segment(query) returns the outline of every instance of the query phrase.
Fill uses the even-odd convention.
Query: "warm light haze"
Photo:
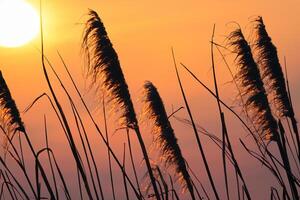
[[[0,46],[9,47],[17,47],[23,45],[27,43],[35,37],[36,37],[39,31],[39,17],[37,13],[33,8],[27,1],[23,0],[0,0],[0,23],[1,27],[0,36]]]
[[[0,185],[4,187],[0,199],[91,199],[122,200],[147,199],[174,200],[177,194],[180,200],[201,199],[239,200],[243,199],[260,200],[297,199],[300,195],[300,139],[298,131],[300,118],[300,86],[299,69],[300,29],[300,0],[253,0],[249,1],[237,0],[155,0],[149,1],[129,0],[0,0]],[[171,48],[173,49],[176,64],[184,92],[184,98],[178,81]],[[40,1],[42,6],[43,39],[40,33]],[[151,83],[155,86],[163,102],[162,107],[157,94]],[[215,98],[216,87],[221,103]],[[211,44],[214,24],[216,30]],[[186,102],[191,110],[189,114]],[[244,37],[240,36],[239,27]]]

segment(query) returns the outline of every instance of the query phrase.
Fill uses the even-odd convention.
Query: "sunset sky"
[[[140,96],[144,80],[150,80],[156,85],[164,101],[165,106],[168,113],[184,104],[176,78],[170,48],[174,48],[177,61],[185,64],[205,83],[213,89],[210,50],[210,41],[213,25],[216,24],[215,41],[226,46],[226,36],[237,26],[233,21],[239,23],[246,36],[251,40],[251,21],[258,15],[262,15],[268,31],[278,49],[281,64],[283,64],[283,57],[286,56],[290,82],[296,116],[299,116],[300,108],[299,77],[300,21],[299,14],[300,4],[298,0],[254,0],[250,1],[240,0],[212,0],[160,1],[116,0],[112,1],[90,0],[43,0],[44,36],[45,53],[52,63],[64,82],[75,96],[73,89],[57,54],[57,50],[62,54],[74,78],[103,130],[103,120],[101,102],[101,95],[88,90],[89,82],[84,80],[84,60],[81,50],[81,42],[86,15],[89,8],[97,11],[104,23],[109,36],[119,57],[124,74],[138,115],[141,107]],[[49,93],[42,71],[40,50],[40,39],[38,35],[34,40],[23,46],[15,48],[0,47],[0,69],[21,112],[38,96],[44,92]],[[41,148],[44,144],[43,115],[47,115],[50,141],[51,145],[56,148],[55,152],[66,173],[70,179],[74,178],[75,171],[71,168],[73,160],[69,156],[66,139],[61,130],[48,102],[44,99],[39,102],[27,113],[21,113],[22,117],[36,148]],[[238,160],[245,172],[245,176],[251,191],[255,191],[252,199],[266,199],[269,195],[270,186],[274,181],[263,167],[247,154],[238,141],[240,137],[251,145],[251,141],[246,132],[238,122],[231,114],[226,112],[229,129],[233,144],[236,148]],[[191,107],[198,124],[220,137],[220,124],[215,100],[181,68],[179,68]],[[200,158],[192,130],[174,119],[171,121],[184,155],[205,186],[211,194],[210,186]],[[235,99],[237,93],[232,84],[230,75],[220,56],[216,51],[216,65],[221,98],[231,106],[237,106]],[[221,194],[225,194],[221,161],[221,153],[217,147],[205,137],[201,135],[205,149],[212,167],[213,175]],[[103,181],[108,183],[107,156],[107,151],[94,129],[91,130],[92,145],[100,150],[96,154],[103,173]],[[117,126],[112,111],[109,116],[110,137],[113,147],[117,153],[121,157],[126,136],[124,130],[114,133]],[[53,74],[49,73],[62,104],[70,111],[68,102]],[[142,133],[148,147],[151,142],[149,127],[143,124]],[[224,51],[232,70],[236,70],[232,57],[228,52]],[[39,12],[39,0],[27,0],[35,9]],[[139,147],[132,132],[134,147],[139,152]],[[177,116],[187,117],[186,110],[181,110]],[[141,155],[137,154],[136,163],[141,164]],[[109,199],[110,186],[105,186],[105,190]],[[123,188],[117,188],[118,195],[122,195]],[[235,176],[232,172],[230,180],[234,181]],[[118,176],[114,179],[122,181],[122,177]],[[145,173],[141,169],[140,176]],[[5,28],[0,25],[0,31]],[[116,166],[114,171],[119,172]],[[101,159],[105,160],[102,165]]]

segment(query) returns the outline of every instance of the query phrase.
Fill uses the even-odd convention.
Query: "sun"
[[[9,47],[18,47],[23,45],[31,41],[35,37],[36,37],[39,31],[39,17],[36,11],[30,4],[23,0],[0,0],[0,46]]]

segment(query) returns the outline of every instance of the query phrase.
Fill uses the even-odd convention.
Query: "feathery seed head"
[[[9,136],[13,134],[14,132],[19,131],[25,132],[25,129],[15,102],[12,97],[8,87],[2,75],[2,73],[0,70],[0,124],[5,132]],[[5,138],[4,143],[4,148],[6,148],[7,144],[6,139],[8,138]]]
[[[127,84],[124,77],[117,54],[112,45],[105,29],[104,25],[96,12],[90,9],[89,13],[89,17],[90,17],[86,23],[85,30],[83,38],[82,47],[86,55],[88,64],[87,69],[87,74],[92,77],[92,85],[96,85],[96,87],[104,90],[109,96],[109,100],[117,110],[121,112],[120,121],[121,125],[133,128],[137,124],[137,120],[131,99]]]
[[[265,139],[272,139],[278,135],[277,128],[277,124],[272,114],[262,80],[261,79],[260,73],[256,63],[253,58],[252,54],[251,49],[242,32],[241,29],[237,29],[229,35],[229,46],[233,47],[234,51],[237,55],[235,60],[238,67],[238,72],[235,77],[240,85],[241,87],[242,97],[246,98],[245,106],[249,114],[251,119],[260,131],[260,138]]]
[[[178,178],[184,189],[191,189],[192,191],[192,186],[189,174],[186,167],[185,161],[183,157],[179,146],[177,143],[177,139],[172,128],[170,123],[161,98],[155,86],[150,82],[146,81],[144,85],[144,90],[143,94],[144,98],[143,101],[144,105],[143,112],[144,116],[153,121],[152,133],[154,137],[154,143],[160,150],[162,159],[165,163],[167,167],[174,167],[178,175],[177,179]]]
[[[290,103],[283,73],[282,68],[279,61],[276,48],[268,34],[265,27],[262,17],[258,17],[255,21],[256,38],[255,49],[257,52],[257,61],[261,71],[262,76],[264,83],[268,86],[267,89],[272,95],[273,101],[276,108],[278,112],[281,117],[283,116],[294,117],[294,112]]]

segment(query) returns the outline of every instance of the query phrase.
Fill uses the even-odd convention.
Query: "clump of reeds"
[[[237,29],[229,35],[229,44],[237,55],[235,61],[238,67],[238,71],[235,77],[241,87],[241,94],[245,100],[245,109],[249,112],[249,116],[259,130],[260,138],[263,139],[274,139],[274,137],[278,135],[277,124],[271,112],[265,89],[262,81],[258,67],[255,61],[254,61],[251,49],[242,32],[241,29]]]
[[[11,135],[18,131],[24,133],[25,137],[26,140],[29,146],[31,151],[36,159],[36,169],[40,170],[41,174],[41,176],[45,182],[47,188],[52,198],[54,197],[54,195],[46,175],[44,170],[40,163],[34,150],[30,140],[27,134],[23,123],[21,119],[19,111],[12,97],[9,89],[2,75],[2,73],[0,70],[0,106],[1,118],[0,122],[2,127],[3,127],[7,134]],[[24,171],[24,172],[27,177],[27,173],[24,169],[24,163],[19,163]],[[7,143],[5,140],[4,146],[5,150],[7,150],[8,146],[7,147]],[[20,147],[21,148],[23,147],[22,146],[19,137]],[[9,143],[13,145],[11,142]],[[15,151],[15,147],[13,147],[14,149]],[[23,154],[22,149],[21,152]]]
[[[264,83],[267,85],[270,92],[273,93],[274,103],[278,111],[280,116],[294,117],[294,112],[290,103],[283,73],[282,68],[279,61],[276,48],[268,34],[262,18],[263,17],[259,17],[255,20],[256,24],[255,28],[256,32],[255,50],[257,50],[257,61]]]
[[[121,69],[119,60],[118,56],[111,43],[104,26],[100,18],[96,12],[90,9],[89,14],[89,18],[85,25],[85,30],[83,38],[82,46],[87,56],[88,62],[87,73],[92,76],[93,84],[105,90],[110,97],[110,99],[115,106],[122,110],[120,120],[121,124],[128,127],[132,127],[136,125],[137,121],[133,106],[126,82],[123,73]]]
[[[284,147],[284,132],[280,135],[278,131],[278,126],[276,121],[272,114],[270,106],[268,100],[266,92],[260,73],[259,69],[255,61],[254,61],[250,46],[245,39],[241,29],[237,29],[230,34],[229,37],[230,44],[234,50],[237,55],[236,60],[237,65],[239,68],[236,77],[238,81],[241,85],[242,95],[246,99],[245,106],[248,112],[251,119],[258,128],[261,139],[268,139],[274,140],[277,144],[279,150],[290,185],[291,191],[294,198],[298,200],[298,193],[295,184],[294,179],[291,174],[291,169],[287,153]]]
[[[20,116],[20,114],[15,103],[15,102],[12,97],[8,87],[2,75],[2,73],[0,70],[0,110],[1,118],[0,122],[6,133],[10,135],[17,131],[21,131],[24,132],[24,126]]]
[[[163,160],[167,167],[174,167],[176,171],[177,177],[182,185],[184,189],[188,189],[191,195],[192,199],[195,199],[191,179],[186,167],[185,160],[182,154],[175,135],[170,123],[161,98],[155,86],[150,82],[146,81],[144,85],[143,98],[144,105],[143,109],[143,113],[149,120],[153,121],[152,134],[154,139],[153,142],[160,150],[161,154],[161,159]]]
[[[119,117],[120,125],[133,129],[136,134],[141,147],[153,188],[157,199],[160,200],[159,192],[156,186],[155,179],[151,167],[147,151],[141,134],[139,128],[135,112],[126,81],[123,74],[117,54],[112,45],[105,29],[104,25],[96,12],[90,9],[89,14],[89,19],[87,20],[83,38],[82,47],[86,54],[88,61],[87,73],[92,76],[93,85],[104,90],[109,97],[109,100],[117,111],[119,111],[121,116]]]

